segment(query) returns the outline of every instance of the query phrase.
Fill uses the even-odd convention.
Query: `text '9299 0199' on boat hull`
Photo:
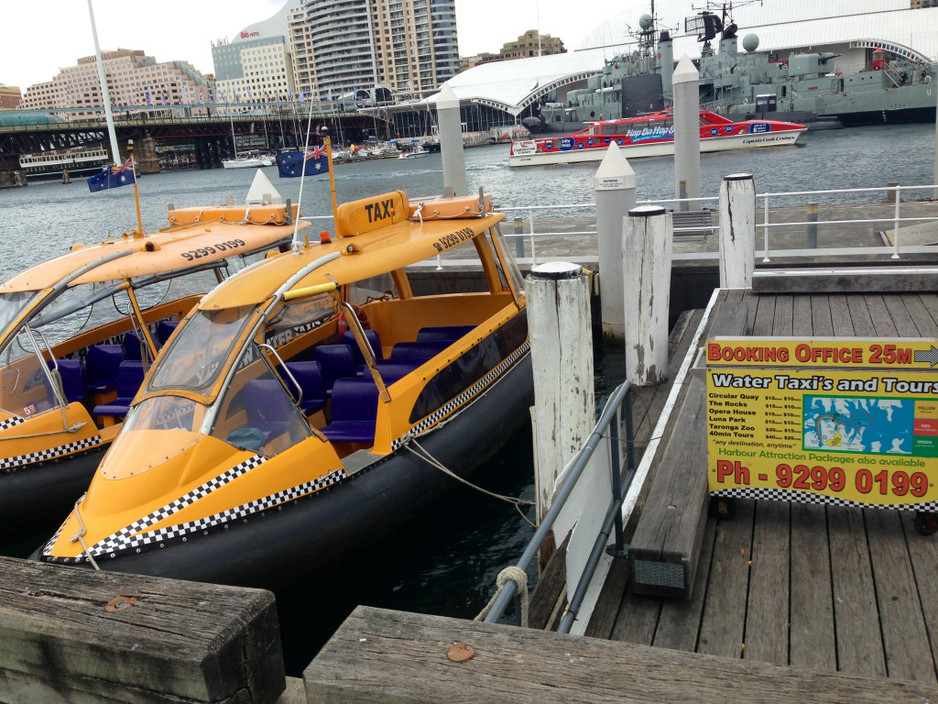
[[[525,302],[521,276],[497,228],[504,215],[492,212],[489,197],[438,199],[413,204],[402,191],[341,205],[336,216],[336,238],[292,248],[222,283],[192,310],[160,353],[130,409],[122,431],[103,460],[84,498],[38,555],[47,562],[86,565],[93,561],[105,569],[232,583],[263,583],[265,574],[302,568],[321,569],[420,513],[458,483],[438,466],[465,477],[497,449],[525,420],[533,395]],[[474,253],[485,276],[470,292],[419,294],[406,268],[457,249],[461,257]]]
[[[672,155],[674,151],[674,113],[670,109],[637,117],[596,122],[583,129],[565,136],[556,136],[512,142],[509,158],[509,166],[526,166],[599,161],[604,157],[610,144],[615,142],[629,159],[635,158]],[[699,120],[700,128],[700,152],[708,152],[765,147],[794,145],[807,126],[801,124],[768,120],[747,120],[735,122],[710,111],[701,111]]]

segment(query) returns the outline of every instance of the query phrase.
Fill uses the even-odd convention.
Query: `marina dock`
[[[437,701],[458,690],[464,701],[483,701],[495,691],[522,701],[629,701],[926,702],[938,696],[936,633],[938,629],[938,541],[915,532],[910,514],[897,511],[739,500],[734,518],[704,517],[692,597],[687,600],[635,594],[628,558],[615,557],[582,637],[358,608],[306,670],[307,694],[317,701],[371,701],[387,696],[396,701]],[[778,287],[798,284],[795,276],[772,282],[773,292],[719,291],[710,313],[724,307],[743,311],[744,335],[812,337],[938,337],[938,289],[935,272],[928,271],[914,287],[927,290],[899,293],[875,290],[878,282],[857,272],[854,291],[786,293]],[[711,320],[699,310],[684,314],[670,337],[671,382],[635,392],[637,453],[647,448],[680,366],[710,332]],[[706,446],[706,414],[698,414],[692,427],[676,422],[694,384],[691,376],[676,380],[681,386],[646,485],[666,470],[660,459],[676,448]],[[468,644],[477,656],[454,666],[446,652],[456,642]],[[409,697],[400,687],[415,680],[411,668],[420,661],[422,686]],[[627,528],[627,540],[635,531],[634,520]],[[704,475],[704,462],[691,463]]]

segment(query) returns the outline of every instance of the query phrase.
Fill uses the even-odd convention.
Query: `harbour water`
[[[493,591],[497,572],[518,558],[532,530],[512,507],[461,487],[423,521],[397,534],[386,536],[368,553],[351,558],[345,568],[326,579],[287,581],[277,594],[288,672],[298,674],[331,632],[357,603],[467,618],[475,616]],[[702,155],[702,194],[715,195],[723,175],[744,172],[755,175],[757,192],[770,192],[934,183],[934,125],[909,125],[807,133],[800,147]],[[132,187],[91,195],[81,180],[68,185],[50,182],[0,192],[0,277],[5,280],[23,268],[66,251],[67,246],[76,241],[94,242],[136,227]],[[471,191],[483,187],[501,207],[592,203],[595,164],[508,169],[506,144],[466,150],[467,183]],[[163,226],[168,202],[178,207],[219,203],[230,193],[240,202],[251,183],[253,170],[218,170],[169,172],[140,178],[141,206],[145,230]],[[400,188],[412,196],[436,194],[441,190],[442,173],[439,153],[420,160],[385,160],[339,165],[335,171],[336,196],[340,202]],[[476,475],[476,482],[492,491],[530,499],[533,495],[529,428],[514,436],[504,452]],[[670,157],[634,161],[640,201],[673,196],[673,166]],[[622,350],[596,350],[596,377],[599,401],[622,378]],[[328,178],[306,181],[301,202],[306,215],[327,215],[331,210]],[[284,198],[298,199],[299,179],[278,179],[274,168],[264,170]],[[6,552],[29,552],[30,546],[20,545]]]

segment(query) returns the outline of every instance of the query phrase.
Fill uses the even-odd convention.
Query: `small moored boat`
[[[643,157],[670,155],[674,153],[674,128],[673,111],[669,109],[638,117],[595,122],[583,129],[564,136],[553,136],[512,142],[509,157],[509,166],[524,166],[595,161],[602,159],[611,143],[615,142],[629,159]],[[700,111],[700,151],[705,152],[775,146],[793,145],[807,126],[800,124],[769,120],[747,120],[735,122],[713,112]]]
[[[156,353],[200,296],[226,277],[229,270],[241,270],[253,254],[259,258],[278,245],[287,248],[293,235],[296,205],[289,213],[284,205],[255,205],[170,209],[169,226],[154,234],[129,233],[96,245],[75,244],[71,252],[28,269],[0,286],[0,477],[0,529],[5,540],[35,525],[55,525],[87,486],[104,451],[117,434],[126,411]],[[264,192],[273,192],[268,180]]]
[[[440,468],[464,477],[496,451],[525,420],[533,395],[525,301],[520,273],[497,228],[504,215],[492,212],[489,197],[438,199],[414,203],[401,190],[338,207],[334,237],[296,247],[223,282],[188,314],[159,356],[131,405],[122,431],[105,456],[85,496],[37,556],[44,561],[215,582],[263,583],[273,574],[326,567],[418,515],[458,483]],[[485,277],[467,293],[426,292],[409,267],[458,249],[459,258],[475,255]]]

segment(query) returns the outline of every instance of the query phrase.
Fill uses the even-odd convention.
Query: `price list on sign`
[[[714,339],[707,343],[708,484],[711,495],[881,507],[933,512],[938,508],[938,340],[797,340],[770,338]]]

